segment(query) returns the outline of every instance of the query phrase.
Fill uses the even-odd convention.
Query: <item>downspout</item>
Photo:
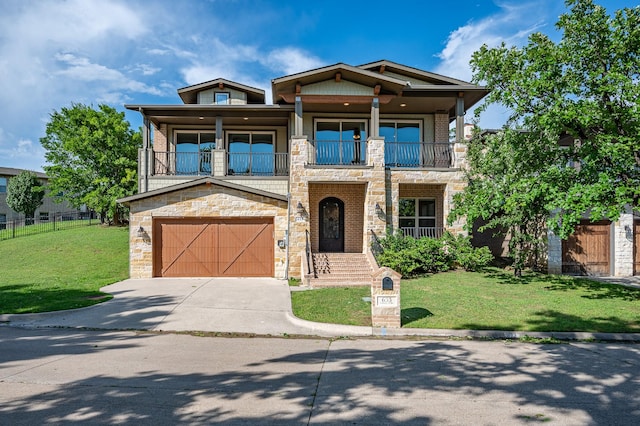
[[[142,150],[143,161],[142,162],[144,166],[142,172],[142,186],[143,191],[138,192],[148,192],[149,188],[149,180],[148,176],[149,172],[149,157],[148,153],[149,145],[149,120],[145,115],[143,110],[141,107],[138,109],[143,119],[142,140],[143,138],[143,152]]]
[[[290,203],[291,195],[289,191],[287,194],[287,229],[285,237],[285,248],[286,252],[285,257],[286,255],[285,262],[285,279],[288,280],[289,276],[288,271],[289,273],[289,249],[290,227]]]

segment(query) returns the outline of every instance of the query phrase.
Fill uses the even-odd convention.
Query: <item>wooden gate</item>
[[[611,222],[607,221],[594,222],[582,221],[576,228],[574,233],[566,240],[562,242],[562,272],[570,274],[600,276],[606,276],[610,275],[610,227]]]
[[[154,239],[154,276],[163,277],[207,277],[230,276],[259,276],[272,277],[274,273],[274,257],[273,218],[231,219],[201,218],[183,218],[181,219],[155,219],[153,231]]]

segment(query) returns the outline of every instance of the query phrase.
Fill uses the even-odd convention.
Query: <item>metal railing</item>
[[[379,238],[376,233],[372,230],[370,230],[371,234],[372,234],[371,245],[371,251],[377,262],[378,258],[378,257],[384,250],[381,243]]]
[[[289,174],[288,153],[228,153],[228,158],[227,175],[254,176],[286,176]]]
[[[213,170],[213,157],[211,151],[197,152],[154,151],[151,158],[152,163],[150,169],[153,175],[211,175]]]
[[[445,228],[441,227],[401,227],[400,229],[404,236],[410,236],[417,239],[420,238],[440,238],[444,234]]]
[[[305,230],[305,239],[306,237],[305,246],[305,250],[307,265],[307,270],[311,276],[312,275],[315,278],[317,278],[317,275],[312,258],[312,255],[310,243],[310,234],[308,230]]]
[[[385,165],[388,167],[406,167],[419,168],[423,167],[444,168],[449,168],[453,166],[453,144],[449,143],[405,142],[385,142]]]
[[[348,140],[344,141],[330,140],[312,140],[307,143],[308,151],[308,163],[314,165],[367,165],[366,141],[360,141]]]
[[[46,232],[68,229],[99,224],[100,220],[96,219],[95,213],[89,212],[71,211],[73,212],[64,212],[50,213],[46,216],[41,216],[33,218],[21,218],[14,220],[4,222],[0,222],[0,241],[23,236],[38,234]]]
[[[205,176],[214,174],[214,153],[210,151],[197,152],[154,151],[150,157],[151,164],[149,169],[152,175],[161,176]],[[266,176],[287,176],[289,172],[289,153],[227,153],[227,175]]]

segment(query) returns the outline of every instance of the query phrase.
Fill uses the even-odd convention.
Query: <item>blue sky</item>
[[[270,100],[270,80],[292,73],[340,62],[356,65],[384,59],[465,80],[472,78],[468,63],[471,53],[484,43],[492,46],[504,41],[510,45],[523,45],[530,33],[536,31],[555,35],[554,23],[565,8],[563,0],[523,0],[393,1],[193,0],[2,0],[0,16],[0,166],[40,170],[45,166],[44,151],[39,142],[51,113],[76,102],[95,106],[106,103],[124,112],[123,104],[179,104],[178,88],[221,77],[266,90]],[[496,109],[481,117],[480,125],[485,128],[500,127],[505,115]],[[637,6],[637,0],[596,0],[611,13],[618,8]],[[139,114],[126,111],[126,117],[135,129],[141,125]]]

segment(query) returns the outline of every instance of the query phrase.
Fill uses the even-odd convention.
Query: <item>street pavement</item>
[[[572,343],[545,345],[507,341],[365,338],[316,338],[214,337],[172,333],[43,328],[32,329],[6,326],[0,328],[0,425],[78,424],[193,425],[225,424],[296,425],[306,424],[397,425],[640,425],[640,345],[624,343]]]
[[[319,324],[296,319],[291,312],[290,289],[285,281],[269,279],[155,279],[123,281],[104,288],[115,299],[92,307],[69,311],[29,315],[0,315],[0,425],[78,424],[195,425],[213,424],[510,425],[543,423],[557,425],[640,425],[640,348],[638,335],[562,335],[567,344],[533,344],[501,339],[520,337],[519,333],[461,330],[380,329]],[[585,338],[602,338],[608,341],[599,343],[576,341]],[[466,337],[489,337],[493,340],[471,339]]]

